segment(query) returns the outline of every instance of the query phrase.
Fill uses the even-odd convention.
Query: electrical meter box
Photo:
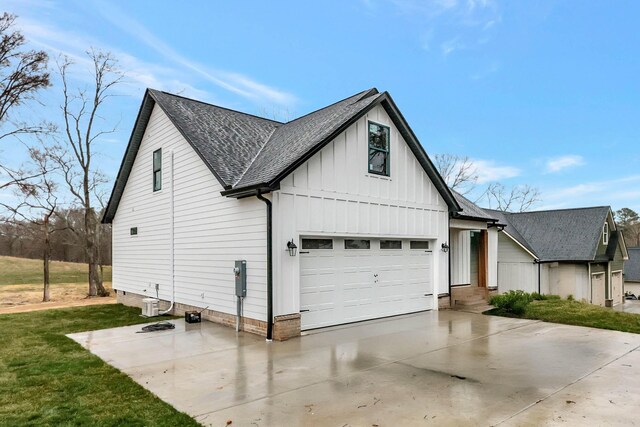
[[[246,260],[236,260],[235,263],[234,273],[235,277],[235,293],[237,297],[246,297],[247,289],[246,266]]]

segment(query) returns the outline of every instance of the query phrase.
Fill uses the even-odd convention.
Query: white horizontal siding
[[[446,204],[383,108],[379,105],[347,129],[281,182],[279,191],[274,193],[274,241],[276,297],[275,310],[278,315],[299,311],[299,257],[289,257],[285,250],[286,242],[292,239],[298,244],[300,235],[312,235],[394,237],[433,239],[434,249],[434,292],[446,292],[448,284],[448,257],[439,250],[440,245],[448,240],[448,210]],[[368,173],[367,119],[390,126],[391,132],[391,177],[382,177]]]
[[[174,225],[175,298],[177,302],[235,314],[234,278],[233,269],[235,259],[247,259],[248,288],[244,311],[247,317],[266,320],[266,224],[265,204],[253,198],[238,200],[220,196],[222,188],[214,176],[160,108],[156,106],[153,111],[113,223],[113,282],[116,289],[155,296],[154,283],[160,284],[160,298],[169,300],[171,296],[171,226],[170,203],[171,181],[171,150],[174,156],[175,179],[174,184]],[[152,152],[159,148],[163,150],[163,189],[155,194],[152,190]],[[138,226],[138,236],[129,236],[129,228]]]
[[[534,262],[534,258],[529,254],[509,237],[503,233],[498,233],[498,257],[497,270],[498,290],[502,293],[511,290],[522,290],[528,292],[538,292],[538,265]]]

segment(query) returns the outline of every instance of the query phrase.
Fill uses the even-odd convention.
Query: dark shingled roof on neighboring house
[[[497,219],[497,223],[505,226],[504,231],[538,258],[539,258],[535,251],[513,225],[510,221],[511,213],[496,210],[488,209],[483,209],[492,216]]]
[[[460,211],[460,207],[388,93],[372,88],[289,122],[283,123],[251,115],[152,89],[147,90],[110,198],[102,222],[111,222],[114,217],[153,108],[156,103],[165,113],[224,187],[223,195],[238,197],[250,196],[279,189],[279,182],[376,105],[381,104],[452,212]]]
[[[610,211],[610,207],[606,206],[597,207],[513,213],[507,213],[489,210],[490,214],[500,216],[499,221],[507,226],[505,230],[520,243],[529,248],[542,262],[563,261],[594,261],[602,234],[602,228]],[[612,230],[609,245],[614,250],[618,243],[617,232]],[[606,251],[608,256],[610,251]]]
[[[640,247],[635,247],[633,248],[628,248],[629,258],[624,264],[624,277],[625,281],[629,281],[640,282]]]

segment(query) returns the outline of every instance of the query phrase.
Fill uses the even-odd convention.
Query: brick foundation
[[[274,320],[273,339],[280,341],[284,341],[294,337],[300,336],[301,328],[301,317],[299,313],[294,313],[294,314],[275,316]]]
[[[186,311],[200,311],[203,319],[230,327],[236,328],[236,316],[231,314],[205,309],[203,312],[202,308],[180,303],[175,303],[171,313],[172,315],[183,316]],[[283,341],[300,335],[300,313],[286,315],[275,316],[274,323],[273,335],[274,340]],[[241,319],[240,330],[266,337],[267,326],[267,322],[245,317]],[[117,302],[127,306],[142,307],[142,300],[151,296],[116,290]],[[170,306],[170,302],[165,300],[159,300],[159,311],[166,311]]]
[[[438,297],[438,308],[439,310],[450,309],[451,307],[451,300],[449,295],[443,295]]]

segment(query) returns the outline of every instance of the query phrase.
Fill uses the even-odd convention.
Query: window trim
[[[409,245],[409,249],[412,250],[426,250],[430,251],[432,250],[430,241],[429,240],[425,240],[413,239],[415,240],[410,240]],[[424,248],[414,248],[413,245],[414,242],[419,243],[426,243],[428,247]]]
[[[344,249],[347,250],[371,250],[371,239],[367,239],[349,238],[345,238],[344,241]],[[368,247],[366,248],[353,248],[347,247],[347,241],[364,241],[368,242]]]
[[[378,176],[387,177],[391,177],[391,157],[390,153],[391,145],[391,127],[387,125],[370,120],[367,120],[367,130],[366,134],[367,142],[367,167],[368,173]],[[388,137],[387,151],[370,145],[370,125],[372,124],[383,127],[387,129],[389,138]],[[370,150],[373,150],[386,153],[386,174],[384,173],[378,172],[371,169],[371,164],[369,161]]]
[[[157,192],[162,190],[162,148],[153,151],[152,158],[152,172],[153,192]],[[159,153],[159,164],[157,170],[155,162],[156,153]],[[156,181],[156,175],[159,171],[159,179],[160,180]]]
[[[609,226],[608,222],[605,222],[603,226],[603,230],[602,234],[603,238],[603,245],[608,245],[609,241],[609,232],[610,234]]]
[[[304,250],[333,250],[334,248],[334,243],[333,238],[315,237],[303,237],[305,238],[301,238],[301,243],[300,241],[301,249]],[[331,247],[329,248],[311,248],[305,247],[305,241],[309,241],[310,240],[326,240],[331,242]]]
[[[403,241],[400,239],[381,239],[379,240],[380,250],[385,251],[402,250],[403,248]],[[400,247],[391,247],[383,248],[382,246],[382,242],[398,242],[400,243]]]

